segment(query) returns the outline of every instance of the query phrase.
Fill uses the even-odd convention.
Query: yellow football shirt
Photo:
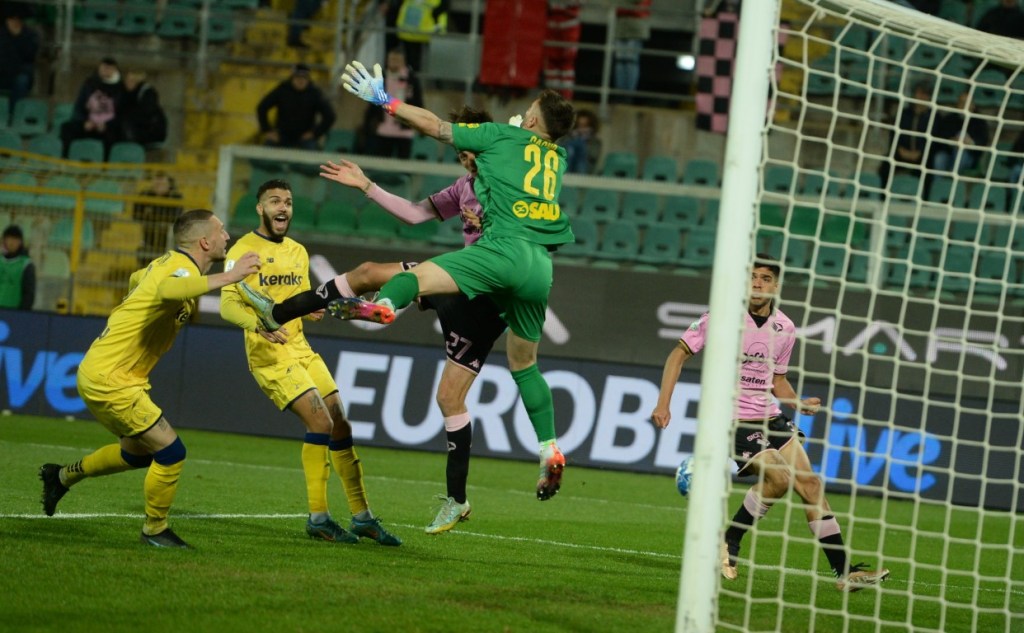
[[[149,375],[161,356],[170,349],[178,332],[195,311],[198,297],[209,289],[208,281],[192,257],[176,249],[165,254],[131,276],[128,292],[122,302],[111,312],[104,330],[91,345],[78,369],[91,380],[105,384],[129,386],[147,384]]]
[[[275,242],[253,231],[240,238],[228,252],[225,269],[230,270],[236,260],[247,252],[254,251],[259,255],[262,266],[260,270],[244,280],[248,285],[272,298],[279,303],[296,294],[310,289],[309,272],[309,259],[306,249],[293,239],[286,237],[280,242]],[[245,347],[250,368],[270,366],[308,356],[314,353],[304,335],[301,318],[285,324],[289,337],[285,344],[273,344],[256,333],[257,320],[255,314],[243,300],[234,285],[223,287],[221,294],[221,314],[224,319],[245,329]]]

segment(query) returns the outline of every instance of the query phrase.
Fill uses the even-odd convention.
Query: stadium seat
[[[882,198],[882,186],[880,176],[874,172],[863,171],[858,174],[856,192],[859,197],[876,200]]]
[[[982,252],[979,258],[976,287],[976,291],[983,294],[994,295],[1000,294],[1006,282],[1009,272],[1007,268],[1007,257],[1005,251],[993,251],[987,250]]]
[[[764,171],[764,191],[785,194],[792,194],[794,189],[795,179],[795,175],[793,167],[786,165],[768,165]]]
[[[36,195],[30,192],[16,191],[0,189],[0,205],[15,207],[27,207],[34,206]],[[28,173],[24,172],[13,171],[3,175],[0,179],[0,184],[15,185],[27,187],[36,187],[38,184],[34,176]]]
[[[759,222],[761,226],[780,227],[784,227],[786,223],[786,214],[785,210],[781,205],[762,202],[759,208]]]
[[[661,221],[666,224],[672,225],[684,229],[688,229],[698,224],[700,217],[700,203],[699,199],[687,196],[674,196],[666,199]]]
[[[579,214],[579,217],[585,217],[598,222],[610,222],[618,219],[619,213],[619,208],[618,193],[610,191],[591,191],[585,200]]]
[[[973,102],[978,108],[1000,108],[1006,97],[1007,76],[999,70],[989,68],[981,71],[975,78]]]
[[[317,219],[316,206],[314,202],[310,197],[299,195],[293,195],[293,213],[290,228],[300,231],[306,231],[314,229],[317,225]]]
[[[718,223],[720,203],[719,199],[705,199],[703,202],[704,209],[701,218],[700,223],[701,225],[712,229],[716,227]]]
[[[915,200],[921,197],[921,181],[918,176],[903,173],[895,175],[890,184],[890,190],[894,197]]]
[[[691,228],[686,234],[683,247],[681,265],[689,268],[704,269],[710,268],[713,262],[715,246],[715,230],[704,228]]]
[[[825,72],[821,69],[812,67],[805,74],[806,86],[805,91],[808,96],[831,96],[835,94],[837,87],[835,75],[831,71]]]
[[[20,100],[15,104],[9,129],[22,136],[33,136],[46,133],[49,122],[49,109],[48,104],[45,100],[33,98],[25,98]]]
[[[986,185],[982,183],[975,183],[971,190],[967,206],[972,209],[977,209],[994,212],[1005,212],[1007,209],[1007,192],[1005,188],[994,185]]]
[[[620,178],[637,178],[638,159],[635,153],[626,151],[609,152],[605,157],[601,174],[605,176]]]
[[[910,65],[919,68],[933,69],[938,68],[945,58],[946,51],[938,47],[922,43],[916,43],[913,51],[910,57]]]
[[[74,238],[74,217],[66,216],[59,219],[51,228],[47,241],[49,246],[56,247],[70,248]],[[95,232],[91,221],[87,218],[83,220],[80,248],[85,249],[93,248],[95,244]]]
[[[32,137],[28,142],[27,151],[31,153],[54,158],[61,158],[62,154],[62,142],[58,136],[46,134]]]
[[[145,150],[143,146],[137,143],[131,142],[117,142],[112,145],[108,161],[112,163],[145,163]]]
[[[40,254],[40,263],[39,272],[40,276],[61,279],[66,279],[70,278],[70,261],[66,251],[59,248],[48,247],[43,249]]]
[[[652,224],[646,229],[640,251],[636,258],[640,262],[653,265],[662,265],[675,264],[679,262],[682,242],[679,227],[666,224]]]
[[[846,263],[846,249],[834,246],[829,246],[821,245],[816,251],[814,261],[814,271],[817,276],[842,280],[845,279]]]
[[[110,215],[118,215],[124,213],[124,201],[104,198],[100,198],[92,197],[87,194],[92,193],[123,194],[123,189],[121,183],[115,180],[103,179],[97,179],[88,184],[85,188],[86,193],[85,200],[85,208],[86,212]]]
[[[10,116],[10,102],[7,95],[0,95],[0,131],[5,129],[9,126]]]
[[[438,141],[430,137],[420,135],[416,135],[412,140],[412,145],[410,157],[413,160],[420,160],[428,162],[437,162],[439,154],[439,145]]]
[[[650,225],[658,220],[659,213],[658,209],[659,201],[657,194],[642,192],[631,191],[624,194],[623,206],[621,214],[621,219],[628,221],[639,227]]]
[[[178,38],[193,38],[197,30],[198,14],[194,9],[176,6],[168,5],[164,13],[156,32],[160,37],[169,39]]]
[[[361,236],[380,239],[393,239],[397,236],[401,221],[380,208],[368,207],[359,214],[356,227],[356,234]]]
[[[212,43],[221,43],[233,40],[235,35],[235,26],[234,21],[231,15],[222,11],[211,12],[207,24],[208,29],[207,34],[208,41]],[[198,39],[202,29],[197,29],[195,35]]]
[[[455,180],[453,177],[439,174],[434,174],[430,175],[425,175],[421,177],[418,199],[423,199],[452,185]]]
[[[806,269],[808,268],[812,244],[809,240],[801,238],[791,234],[785,242],[785,247],[783,256],[783,260],[787,268]]]
[[[19,135],[12,131],[7,129],[0,129],[0,167],[5,167],[10,168],[21,164],[22,158],[8,154],[3,156],[2,150],[6,149],[19,151],[23,151],[23,144]]]
[[[64,191],[69,193],[42,193],[37,196],[35,204],[39,206],[68,211],[73,211],[76,203],[76,195],[81,189],[79,182],[72,176],[57,175],[49,178],[41,185],[45,188]]]
[[[122,6],[119,18],[115,30],[118,34],[127,35],[153,35],[156,31],[156,13],[151,6],[145,6],[141,4],[128,4]]]
[[[104,159],[104,148],[103,144],[100,140],[89,138],[80,138],[72,141],[69,146],[68,153],[68,159],[76,161],[102,163]]]
[[[683,171],[682,184],[715,187],[719,186],[719,173],[718,163],[714,161],[705,159],[691,159],[686,164]]]
[[[757,234],[755,243],[756,251],[770,254],[774,257],[778,257],[781,252],[785,236],[783,231],[774,227],[769,227],[760,229]]]
[[[55,135],[59,135],[61,126],[66,122],[71,119],[73,112],[74,104],[69,102],[62,102],[54,105],[51,115],[50,128],[51,132]]]
[[[332,199],[324,202],[319,208],[317,227],[321,232],[339,235],[349,235],[355,232],[357,211],[353,206],[342,201]]]
[[[437,232],[431,240],[432,244],[448,247],[460,247],[464,246],[465,242],[463,227],[463,223],[454,218],[441,222]],[[578,241],[578,225],[579,221],[574,220],[572,224],[574,232],[577,236]],[[557,252],[561,253],[570,245],[565,245]]]
[[[788,219],[788,231],[796,235],[809,236],[817,236],[821,222],[821,214],[818,208],[807,206],[794,206],[791,210]]]
[[[941,253],[942,259],[942,271],[939,289],[943,292],[956,293],[961,293],[969,291],[971,284],[971,276],[974,269],[974,247],[965,245],[950,245]]]
[[[636,226],[623,220],[615,220],[606,226],[597,250],[594,254],[596,258],[618,261],[628,261],[636,258],[639,248],[639,233]]]
[[[559,203],[564,211],[574,216],[577,215],[584,198],[584,190],[577,187],[563,185],[559,192]]]
[[[938,16],[949,21],[969,27],[968,20],[968,8],[967,4],[961,0],[945,0],[939,5]],[[976,3],[976,6],[981,3]]]
[[[676,182],[677,178],[678,167],[676,159],[671,156],[650,156],[644,163],[642,179],[652,181]]]
[[[398,238],[414,241],[430,242],[439,230],[440,223],[436,221],[430,220],[416,224],[409,224],[401,223],[398,228]]]
[[[118,21],[118,7],[115,3],[89,2],[78,3],[74,22],[74,26],[78,29],[89,31],[115,31]]]

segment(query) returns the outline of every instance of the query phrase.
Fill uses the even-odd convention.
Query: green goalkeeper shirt
[[[575,241],[569,222],[557,204],[566,163],[566,153],[563,148],[529,131],[511,125],[490,123],[474,124],[453,124],[453,144],[457,149],[476,153],[477,174],[474,191],[483,209],[483,233],[498,237],[516,237],[540,244],[554,246]]]

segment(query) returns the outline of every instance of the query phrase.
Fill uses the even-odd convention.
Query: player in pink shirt
[[[721,548],[721,574],[728,581],[738,577],[736,566],[742,538],[755,522],[792,488],[803,500],[809,528],[821,544],[836,577],[838,590],[854,592],[888,578],[889,570],[869,571],[858,565],[849,565],[839,525],[825,497],[823,484],[812,468],[801,441],[804,436],[779,407],[779,400],[811,416],[818,411],[822,401],[816,397],[800,399],[786,377],[796,334],[794,323],[774,304],[778,295],[780,268],[771,256],[759,253],[752,269],[751,285],[742,343],[743,359],[740,371],[735,413],[737,421],[733,456],[739,467],[739,476],[757,475],[758,480],[749,490],[726,531]],[[704,348],[709,313],[705,313],[684,334],[665,362],[658,403],[652,414],[652,421],[660,428],[666,428],[671,418],[669,405],[684,362]]]

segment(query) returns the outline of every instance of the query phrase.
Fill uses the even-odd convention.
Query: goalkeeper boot
[[[839,591],[856,592],[867,587],[877,585],[887,579],[890,574],[889,570],[885,568],[875,571],[865,569],[864,564],[858,564],[850,567],[849,572],[837,580],[836,587]]]
[[[560,490],[560,483],[565,465],[565,458],[556,445],[552,444],[541,451],[540,458],[540,474],[537,484],[537,499],[542,501],[547,500],[554,496]]]
[[[384,324],[391,324],[395,318],[394,308],[389,299],[383,299],[378,303],[369,302],[357,297],[348,298],[342,297],[329,302],[327,309],[330,315],[341,320],[361,320]]]
[[[380,523],[379,518],[373,518],[362,520],[353,517],[349,529],[351,533],[357,536],[374,540],[381,545],[390,546],[400,546],[402,543],[401,539],[385,530]]]
[[[467,499],[465,503],[458,503],[454,498],[450,497],[438,496],[444,502],[432,523],[425,528],[426,534],[438,534],[450,530],[460,522],[468,520],[471,510],[471,506]]]
[[[253,308],[264,329],[271,332],[280,329],[281,325],[276,322],[273,316],[273,310],[275,306],[274,300],[270,297],[254,289],[244,282],[240,281],[236,285],[238,292],[245,302]]]
[[[69,489],[62,484],[59,475],[62,466],[50,463],[40,467],[38,475],[43,484],[43,490],[41,500],[46,516],[53,516],[55,512],[57,504]]]
[[[327,519],[321,522],[315,523],[311,521],[307,521],[306,528],[307,535],[312,539],[329,541],[329,542],[353,544],[358,542],[358,537],[340,526],[340,525],[328,517]]]
[[[737,568],[737,559],[739,551],[739,543],[731,543],[723,540],[720,545],[721,574],[724,579],[732,581],[737,579],[738,575]]]
[[[159,533],[152,535],[147,535],[144,531],[140,537],[140,541],[144,544],[162,548],[169,548],[190,549],[191,547],[173,532],[169,527]]]

